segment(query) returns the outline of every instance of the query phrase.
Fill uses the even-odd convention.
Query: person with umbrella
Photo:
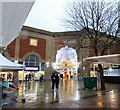
[[[57,91],[59,87],[59,77],[57,73],[56,75],[56,87]]]
[[[56,82],[56,78],[55,73],[52,73],[51,77],[52,83],[52,91],[54,91],[54,87]]]
[[[52,84],[52,91],[54,91],[55,87],[56,84],[56,88],[58,91],[59,82],[59,78],[58,73],[60,72],[54,71],[53,71],[51,76]]]

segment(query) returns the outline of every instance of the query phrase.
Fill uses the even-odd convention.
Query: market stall
[[[23,68],[23,65],[15,63],[11,61],[6,58],[0,53],[0,76],[2,76],[3,77],[5,81],[13,81],[13,76],[14,76],[18,75],[16,74],[19,70],[23,70],[24,66]]]
[[[103,73],[105,82],[114,83],[120,83],[120,59],[119,61],[120,57],[120,54],[111,54],[113,55],[109,55],[97,56],[85,58],[82,60],[87,61],[88,61],[95,64],[93,66],[96,64],[108,65],[107,66],[106,68],[103,68],[104,75]],[[94,69],[93,73],[95,73],[95,69]],[[96,67],[92,67],[94,68]]]

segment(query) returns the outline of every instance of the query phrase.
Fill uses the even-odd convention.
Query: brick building
[[[84,34],[84,30],[82,30],[79,32],[75,31],[63,32],[51,32],[43,30],[30,27],[24,25],[18,37],[11,42],[8,46],[6,51],[4,53],[5,56],[12,61],[17,62],[21,64],[25,65],[25,70],[23,75],[23,72],[20,72],[19,75],[18,74],[20,80],[26,79],[25,78],[26,74],[32,73],[30,74],[33,75],[34,75],[34,79],[37,80],[38,80],[41,74],[49,75],[47,76],[51,75],[49,74],[54,68],[53,69],[53,64],[55,61],[57,50],[67,45],[69,47],[74,47],[74,46],[76,43],[75,37],[77,37],[79,33],[80,35]],[[75,48],[77,52],[78,56],[79,67],[79,71],[77,71],[81,74],[89,73],[90,70],[89,63],[83,62],[83,58],[84,58],[95,55],[94,54],[92,49],[85,48],[81,48],[78,52],[76,48]],[[108,49],[108,51],[106,51],[106,54],[120,53],[120,51],[119,53],[120,48],[118,48],[119,43],[115,43],[117,44],[111,49]],[[88,39],[87,43],[90,43]],[[86,67],[88,68],[85,68]]]

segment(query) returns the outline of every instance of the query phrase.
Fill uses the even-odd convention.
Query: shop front
[[[19,72],[18,76],[19,80],[24,81],[30,80],[33,81],[35,81],[33,80],[38,81],[39,80],[41,75],[44,75],[44,71],[40,71],[39,66],[32,66],[34,67],[30,66],[26,66],[24,71]]]
[[[0,76],[6,81],[14,81],[15,78],[18,77],[18,72],[21,70],[23,70],[24,66],[20,64],[16,63],[15,63],[11,61],[6,58],[0,53]]]
[[[34,81],[35,79],[35,81],[39,80],[41,75],[44,75],[44,64],[40,58],[35,54],[29,54],[31,55],[27,56],[23,62],[23,64],[25,67],[24,71],[19,73],[19,80],[25,81],[29,80]]]
[[[2,71],[4,72],[0,72],[0,76],[5,80],[3,81],[13,81],[14,79],[13,71]]]
[[[104,81],[110,83],[115,83],[120,84],[120,63],[118,59],[120,59],[120,54],[114,54],[110,55],[96,56],[92,57],[84,58],[84,60],[89,61],[95,64],[96,63],[97,64],[101,64],[103,69],[103,71]],[[93,69],[94,68],[92,72],[91,70],[91,75],[94,76],[96,75],[97,72],[100,76],[99,71],[100,70],[96,71],[95,66],[94,64],[93,67],[94,65]]]

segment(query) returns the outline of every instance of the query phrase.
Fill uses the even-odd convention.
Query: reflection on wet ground
[[[28,102],[32,102],[37,100],[38,101],[44,103],[42,102],[46,103],[57,102],[61,103],[62,102],[69,101],[80,100],[82,98],[86,98],[91,96],[102,95],[101,91],[96,91],[95,89],[91,91],[86,89],[87,90],[83,90],[84,86],[82,81],[79,81],[75,79],[69,79],[67,80],[60,80],[59,89],[59,91],[56,91],[52,92],[51,89],[51,81],[45,81],[41,82],[37,81],[25,82],[18,84],[19,92],[18,90],[19,96],[19,101],[22,101],[20,100],[24,98],[26,99],[26,103]],[[119,88],[117,87],[119,86],[112,84],[114,85],[110,84],[106,84],[106,86],[107,90],[111,90]],[[99,90],[99,87],[98,88]]]
[[[59,90],[57,91],[52,92],[51,87],[51,81],[45,81],[41,82],[37,81],[25,82],[20,83],[22,84],[18,84],[19,92],[18,90],[19,96],[19,102],[24,98],[26,99],[26,103],[28,102],[39,101],[42,103],[44,102],[45,103],[50,103],[57,102],[62,103],[60,102],[75,100],[79,100],[80,98],[79,88],[80,88],[77,80],[69,79],[67,80],[61,80],[59,86]]]
[[[27,104],[29,108],[29,104],[31,104],[31,106],[36,103],[40,105],[40,104],[44,104],[51,103],[49,104],[58,103],[62,103],[72,101],[77,101],[82,99],[86,99],[92,97],[97,96],[99,97],[98,99],[97,106],[102,106],[101,98],[100,98],[103,95],[105,95],[105,92],[100,91],[100,85],[98,81],[98,88],[97,92],[96,89],[90,90],[86,89],[85,91],[84,89],[84,85],[82,79],[81,81],[77,81],[79,80],[72,78],[74,79],[60,80],[59,89],[58,91],[54,90],[56,91],[52,92],[51,87],[51,81],[45,81],[41,82],[37,81],[26,82],[22,82],[18,84],[18,89],[19,87],[18,94],[18,101],[17,105],[18,107],[22,107],[26,106],[23,104]],[[116,84],[106,84],[106,89],[110,92],[118,90],[118,85]],[[113,97],[111,99],[113,102],[117,99]],[[22,100],[25,99],[25,103],[22,103]]]

